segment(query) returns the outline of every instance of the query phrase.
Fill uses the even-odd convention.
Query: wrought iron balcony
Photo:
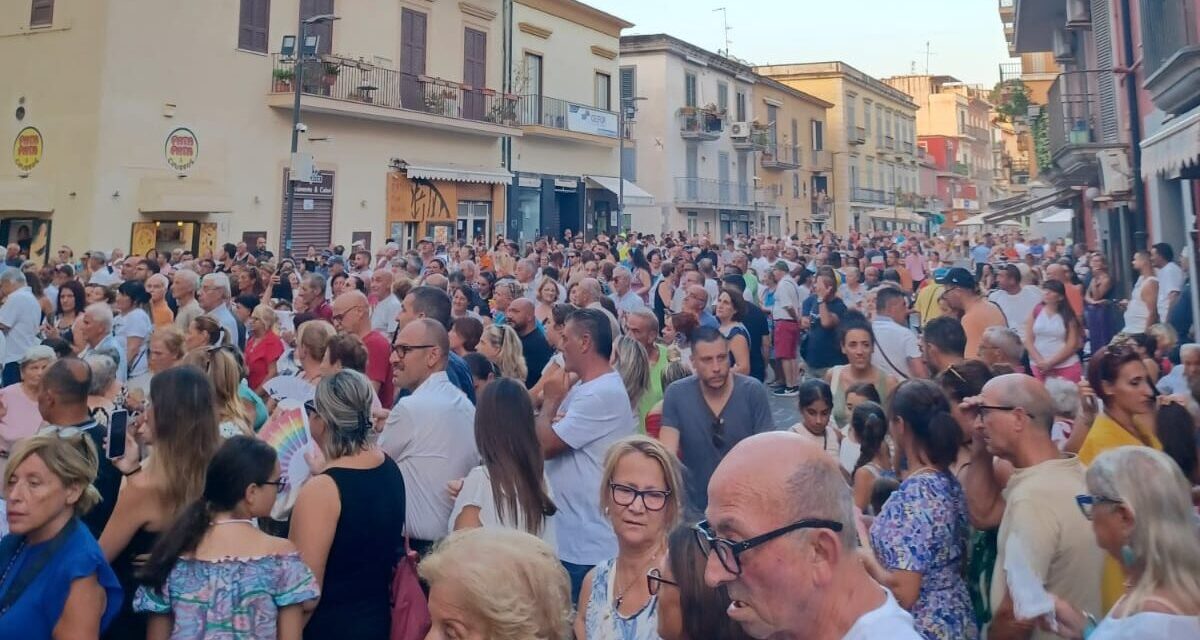
[[[566,101],[561,99],[534,95],[521,95],[517,103],[517,124],[524,126],[540,126],[558,130],[616,139],[618,134],[618,115],[614,112]]]
[[[827,196],[819,195],[810,197],[812,219],[817,220],[824,220],[830,218],[833,210],[833,200]]]
[[[892,192],[878,189],[858,187],[853,187],[853,201],[860,202],[890,205],[895,202],[895,194]]]
[[[753,189],[748,183],[744,184],[731,181],[690,177],[675,177],[675,199],[677,203],[693,205],[739,209],[752,209],[755,205]]]
[[[902,148],[903,152],[910,155],[914,153],[914,144],[911,142],[902,142]]]
[[[971,175],[971,171],[970,167],[968,164],[960,162],[955,162],[952,167],[952,172],[958,175],[966,177]]]
[[[958,127],[959,135],[964,135],[978,141],[988,141],[990,137],[987,129],[980,127],[959,123]]]
[[[1061,172],[1066,183],[1089,183],[1098,176],[1097,152],[1104,149],[1126,147],[1121,140],[1116,101],[1117,97],[1112,71],[1080,71],[1060,74],[1049,89],[1046,108],[1048,112],[1047,137],[1050,158]]]
[[[772,169],[787,170],[799,168],[802,164],[800,150],[798,146],[792,145],[769,145],[763,149],[761,156],[761,164],[764,169]]]
[[[894,137],[890,135],[883,136],[883,144],[885,149],[891,150],[895,150],[896,146],[896,142]]]
[[[710,141],[719,139],[724,131],[726,114],[723,110],[707,107],[702,108],[690,107],[681,107],[678,112],[681,136],[686,139],[703,140]]]
[[[438,78],[404,73],[363,62],[327,56],[322,58],[303,61],[303,83],[300,88],[302,94],[389,110],[413,112],[447,118],[514,127],[517,123],[518,96],[505,94],[491,89],[470,86]],[[271,88],[271,94],[291,94],[294,90],[296,61],[277,55],[273,58]],[[351,114],[356,113],[355,107],[323,109]]]

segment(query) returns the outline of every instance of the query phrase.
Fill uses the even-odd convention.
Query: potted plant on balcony
[[[273,92],[280,93],[290,92],[292,89],[292,84],[294,77],[294,69],[283,67],[273,69]]]
[[[322,83],[327,87],[332,87],[336,82],[341,70],[341,66],[338,63],[326,62],[324,65],[324,72],[322,78]]]
[[[497,124],[514,126],[517,122],[517,106],[519,98],[516,94],[498,94],[492,92],[491,100],[492,98],[491,106],[486,115],[484,120]]]

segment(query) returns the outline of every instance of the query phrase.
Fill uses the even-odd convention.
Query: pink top
[[[24,391],[20,383],[0,389],[0,400],[6,409],[4,416],[0,420],[0,446],[10,452],[17,441],[34,435],[42,425],[43,421],[36,399],[31,399]]]

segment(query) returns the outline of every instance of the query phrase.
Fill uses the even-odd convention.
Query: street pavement
[[[769,393],[770,398],[769,402],[776,426],[780,430],[788,429],[799,421],[799,411],[796,397],[778,397]]]

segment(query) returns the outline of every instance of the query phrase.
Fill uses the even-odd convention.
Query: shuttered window
[[[333,22],[327,21],[307,26],[307,34],[319,36],[317,54],[329,54],[332,50]],[[334,0],[301,0],[300,4],[301,18],[306,19],[319,15],[335,14]]]
[[[698,98],[697,91],[697,79],[696,75],[690,72],[685,72],[685,106],[692,107],[696,107]]]
[[[54,0],[32,0],[31,9],[30,26],[49,26],[53,23]]]
[[[241,0],[240,7],[238,41],[238,48],[243,50],[266,53],[268,44],[270,9],[270,0]]]
[[[1110,73],[1086,74],[1095,75],[1097,84],[1096,90],[1099,103],[1099,122],[1096,131],[1103,143],[1115,143],[1120,141],[1120,129],[1118,109],[1117,87],[1114,75]],[[1114,63],[1111,24],[1112,17],[1108,0],[1091,0],[1092,32],[1095,42],[1097,69],[1113,69]]]
[[[634,96],[636,89],[636,69],[633,67],[621,67],[619,77],[620,85],[620,98],[621,104],[629,104]]]

